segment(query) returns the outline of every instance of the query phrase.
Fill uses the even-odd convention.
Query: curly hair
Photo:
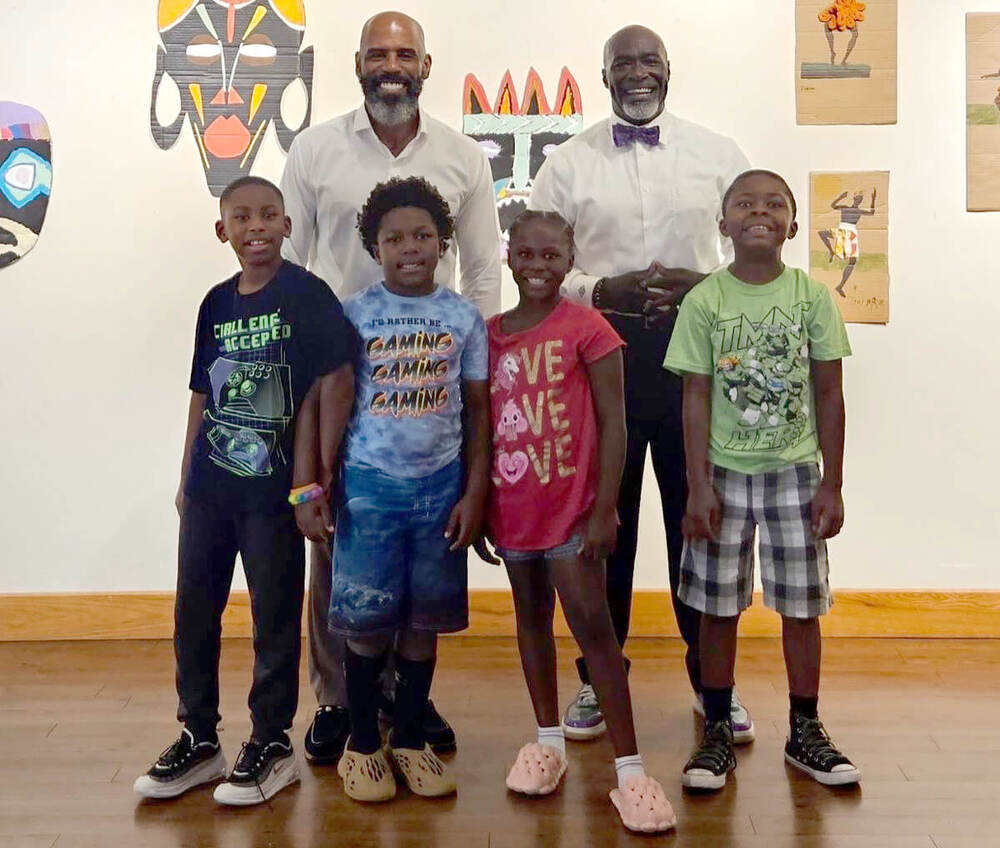
[[[363,245],[368,253],[375,259],[379,228],[385,215],[394,209],[403,207],[424,209],[431,216],[436,226],[443,250],[447,249],[449,240],[454,234],[454,222],[448,203],[434,186],[422,177],[397,178],[376,185],[365,202],[357,217],[357,225]]]

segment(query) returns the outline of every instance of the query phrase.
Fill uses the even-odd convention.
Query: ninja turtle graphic
[[[811,413],[805,391],[808,379],[809,360],[808,345],[802,341],[803,335],[800,325],[785,327],[772,324],[761,327],[759,337],[751,347],[720,358],[716,364],[716,372],[728,400],[741,411],[740,424],[749,427],[769,426],[773,427],[806,421]]]

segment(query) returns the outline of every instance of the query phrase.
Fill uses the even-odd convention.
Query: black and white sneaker
[[[827,785],[844,785],[860,782],[860,770],[836,748],[820,721],[798,714],[793,715],[791,731],[785,747],[785,760],[791,765],[803,771],[822,784]]]
[[[305,757],[310,763],[318,764],[336,763],[343,753],[350,730],[349,714],[347,709],[341,706],[321,706],[317,711],[304,739]]]
[[[163,752],[147,773],[137,778],[133,784],[134,791],[143,797],[165,799],[177,797],[190,789],[225,777],[227,765],[218,741],[196,741],[194,735],[185,727],[179,738]]]
[[[706,722],[702,742],[683,769],[681,780],[683,785],[688,788],[713,790],[723,788],[729,773],[737,767],[733,749],[733,731],[728,721]]]
[[[260,744],[252,739],[243,745],[234,767],[227,780],[215,788],[214,799],[221,804],[239,806],[253,805],[267,801],[282,789],[299,780],[299,773],[291,744],[275,741]]]

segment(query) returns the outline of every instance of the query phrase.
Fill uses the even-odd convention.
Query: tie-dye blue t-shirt
[[[346,442],[346,462],[368,464],[394,476],[410,478],[428,476],[458,458],[462,445],[462,380],[483,381],[488,380],[488,344],[484,320],[470,300],[439,286],[430,295],[413,297],[395,295],[378,282],[345,301],[343,310],[360,335],[356,403]]]

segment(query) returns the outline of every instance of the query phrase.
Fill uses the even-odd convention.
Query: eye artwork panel
[[[810,173],[810,224],[808,233],[810,254],[810,275],[830,288],[844,320],[855,323],[889,323],[888,207],[889,171]]]
[[[971,13],[966,15],[967,79],[966,127],[967,131],[967,211],[1000,210],[1000,13]]]
[[[561,72],[555,101],[550,109],[541,79],[533,67],[529,70],[522,98],[519,103],[509,69],[503,76],[497,97],[491,109],[482,84],[472,73],[465,77],[463,97],[463,132],[476,140],[485,151],[490,161],[501,229],[506,247],[508,228],[518,214],[526,209],[534,177],[549,151],[582,129],[582,103],[578,84],[565,66]]]
[[[795,0],[796,44],[796,95],[798,124],[895,124],[897,116],[897,0]]]
[[[36,245],[45,217],[52,185],[51,136],[46,120],[35,108],[12,102],[0,101],[0,268],[7,267],[20,259]]]
[[[249,173],[269,123],[273,122],[279,143],[286,153],[297,133],[310,124],[314,59],[312,46],[300,51],[305,29],[305,12],[302,0],[158,0],[158,27],[163,46],[158,46],[150,109],[150,125],[155,142],[164,151],[175,144],[187,117],[194,135],[210,192],[217,197],[232,180]],[[284,91],[300,79],[306,90],[306,114],[299,128],[290,128],[281,117],[281,102]],[[182,110],[172,122],[162,126],[156,116],[157,93],[166,74],[179,86]]]

